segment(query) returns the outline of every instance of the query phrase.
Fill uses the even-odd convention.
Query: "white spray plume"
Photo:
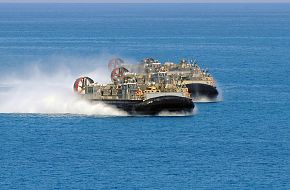
[[[112,115],[116,116],[125,115],[127,114],[115,108],[101,103],[93,104],[82,99],[81,99],[73,92],[72,87],[75,80],[81,76],[88,76],[94,80],[103,83],[110,82],[110,71],[108,71],[107,64],[110,56],[99,56],[97,57],[84,58],[68,57],[55,57],[44,60],[39,60],[29,64],[24,68],[20,69],[16,69],[11,73],[3,73],[1,77],[0,92],[0,113],[34,113],[57,114],[68,114],[103,115]]]

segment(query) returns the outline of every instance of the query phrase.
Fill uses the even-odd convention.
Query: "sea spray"
[[[91,103],[81,98],[73,92],[72,87],[73,83],[78,76],[89,76],[99,82],[110,82],[109,73],[107,66],[107,60],[103,58],[102,59],[74,58],[70,59],[66,58],[52,59],[54,60],[45,60],[32,62],[24,69],[18,69],[11,73],[5,73],[1,76],[0,101],[0,113],[34,113],[57,114],[64,114],[68,113],[73,114],[100,115],[112,115],[117,116],[122,115],[126,115],[126,113],[115,108],[101,103]],[[51,68],[47,66],[51,64]]]
[[[34,113],[57,114],[64,114],[68,113],[73,114],[98,115],[126,115],[125,113],[107,105],[100,103],[94,104],[82,99],[75,94],[69,89],[59,89],[55,91],[55,87],[46,84],[33,88],[32,90],[26,91],[26,89],[18,85],[9,89],[6,93],[2,93],[0,96],[1,97],[0,104],[0,113]],[[26,85],[27,83],[25,82],[22,84]],[[35,85],[32,83],[28,83],[30,84]]]

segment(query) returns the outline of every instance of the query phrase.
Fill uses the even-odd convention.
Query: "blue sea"
[[[290,4],[0,4],[0,179],[0,189],[153,189],[264,189],[290,189],[290,31]],[[192,115],[169,115],[138,117],[127,116],[104,106],[92,107],[69,96],[75,77],[88,73],[95,80],[104,80],[107,60],[117,56],[135,62],[145,57],[151,57],[164,61],[177,61],[183,58],[196,59],[203,68],[208,67],[217,82],[220,93],[220,101],[215,103],[198,103]]]

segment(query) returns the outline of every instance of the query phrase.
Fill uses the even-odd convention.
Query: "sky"
[[[25,3],[29,2],[34,3],[84,3],[290,3],[290,0],[0,0],[0,3]]]

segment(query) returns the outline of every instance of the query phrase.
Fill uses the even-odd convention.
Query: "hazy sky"
[[[27,2],[42,3],[49,2],[68,3],[117,3],[221,3],[219,2],[228,3],[263,3],[261,2],[268,3],[278,3],[276,2],[284,3],[282,2],[290,3],[290,0],[0,0],[0,3],[18,3],[16,2],[22,3]]]

